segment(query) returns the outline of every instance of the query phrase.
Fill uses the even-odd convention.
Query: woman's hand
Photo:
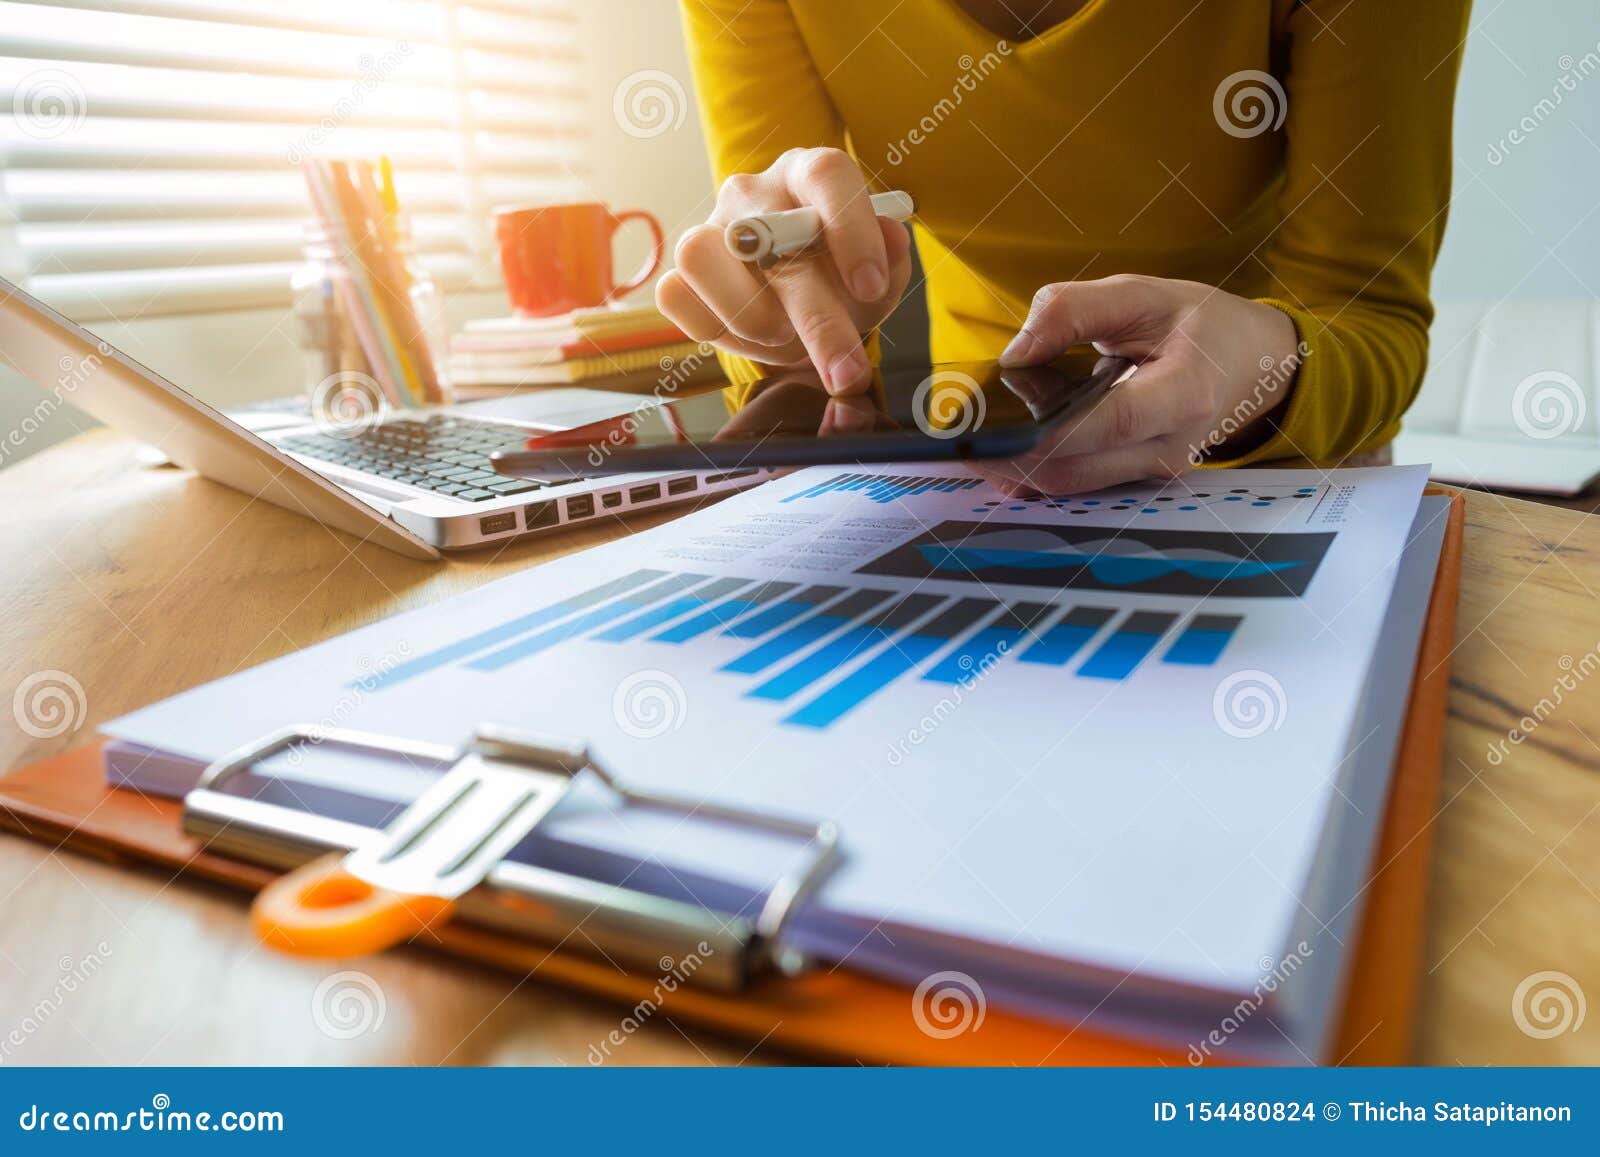
[[[1015,460],[977,465],[1008,494],[1065,494],[1090,491],[1141,478],[1172,477],[1194,466],[1206,452],[1240,453],[1270,432],[1263,420],[1287,399],[1303,354],[1292,321],[1277,309],[1199,283],[1126,275],[1094,281],[1051,284],[1037,292],[1025,324],[1000,359],[1008,367],[1050,362],[1075,344],[1092,343],[1102,353],[1136,361],[1139,368],[1082,417],[1053,432],[1040,446]]]
[[[737,174],[723,183],[710,220],[685,232],[675,251],[676,268],[661,277],[656,290],[657,307],[691,338],[767,365],[789,368],[813,364],[830,393],[845,394],[866,389],[872,371],[860,336],[878,326],[897,305],[910,276],[910,238],[905,225],[875,216],[865,181],[856,163],[841,149],[819,148],[787,151],[762,174]],[[782,259],[765,271],[728,253],[723,237],[726,226],[741,216],[814,205],[825,223],[822,247]]]

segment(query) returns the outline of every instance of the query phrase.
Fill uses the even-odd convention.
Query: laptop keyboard
[[[287,437],[276,442],[282,449],[465,501],[478,502],[537,490],[549,483],[497,474],[487,458],[492,451],[522,449],[529,432],[518,427],[445,415],[434,415],[418,420],[392,421],[339,435],[317,432]]]

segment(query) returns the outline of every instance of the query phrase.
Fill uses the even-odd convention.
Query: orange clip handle
[[[257,895],[251,911],[252,926],[264,944],[294,955],[322,957],[352,957],[378,952],[414,937],[453,915],[455,901],[438,897],[400,893],[372,885],[344,868],[344,853],[334,853],[307,864],[272,882]]]

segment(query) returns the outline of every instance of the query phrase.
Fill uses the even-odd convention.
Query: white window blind
[[[304,156],[390,156],[421,259],[446,290],[492,284],[498,279],[486,222],[494,204],[578,194],[588,179],[581,44],[575,0],[63,0],[52,3],[0,0],[0,93],[11,106],[0,140],[0,267],[55,307],[84,320],[285,305],[311,210],[295,162]]]

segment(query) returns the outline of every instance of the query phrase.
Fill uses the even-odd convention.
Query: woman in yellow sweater
[[[910,269],[907,229],[870,213],[868,192],[899,187],[914,194],[935,361],[1000,357],[1011,364],[1046,362],[1077,342],[1138,360],[1140,369],[1089,417],[1040,452],[1003,468],[1010,490],[1068,492],[1215,463],[1297,458],[1333,463],[1387,444],[1418,387],[1426,361],[1430,272],[1442,238],[1451,180],[1451,107],[1470,0],[882,0],[683,0],[692,64],[720,191],[710,220],[684,233],[657,304],[694,339],[716,343],[735,382],[752,380],[765,367],[815,364],[831,391],[845,396],[867,388],[877,345],[872,334],[905,294]],[[825,219],[824,247],[761,272],[728,256],[720,232],[735,216],[814,204]]]

